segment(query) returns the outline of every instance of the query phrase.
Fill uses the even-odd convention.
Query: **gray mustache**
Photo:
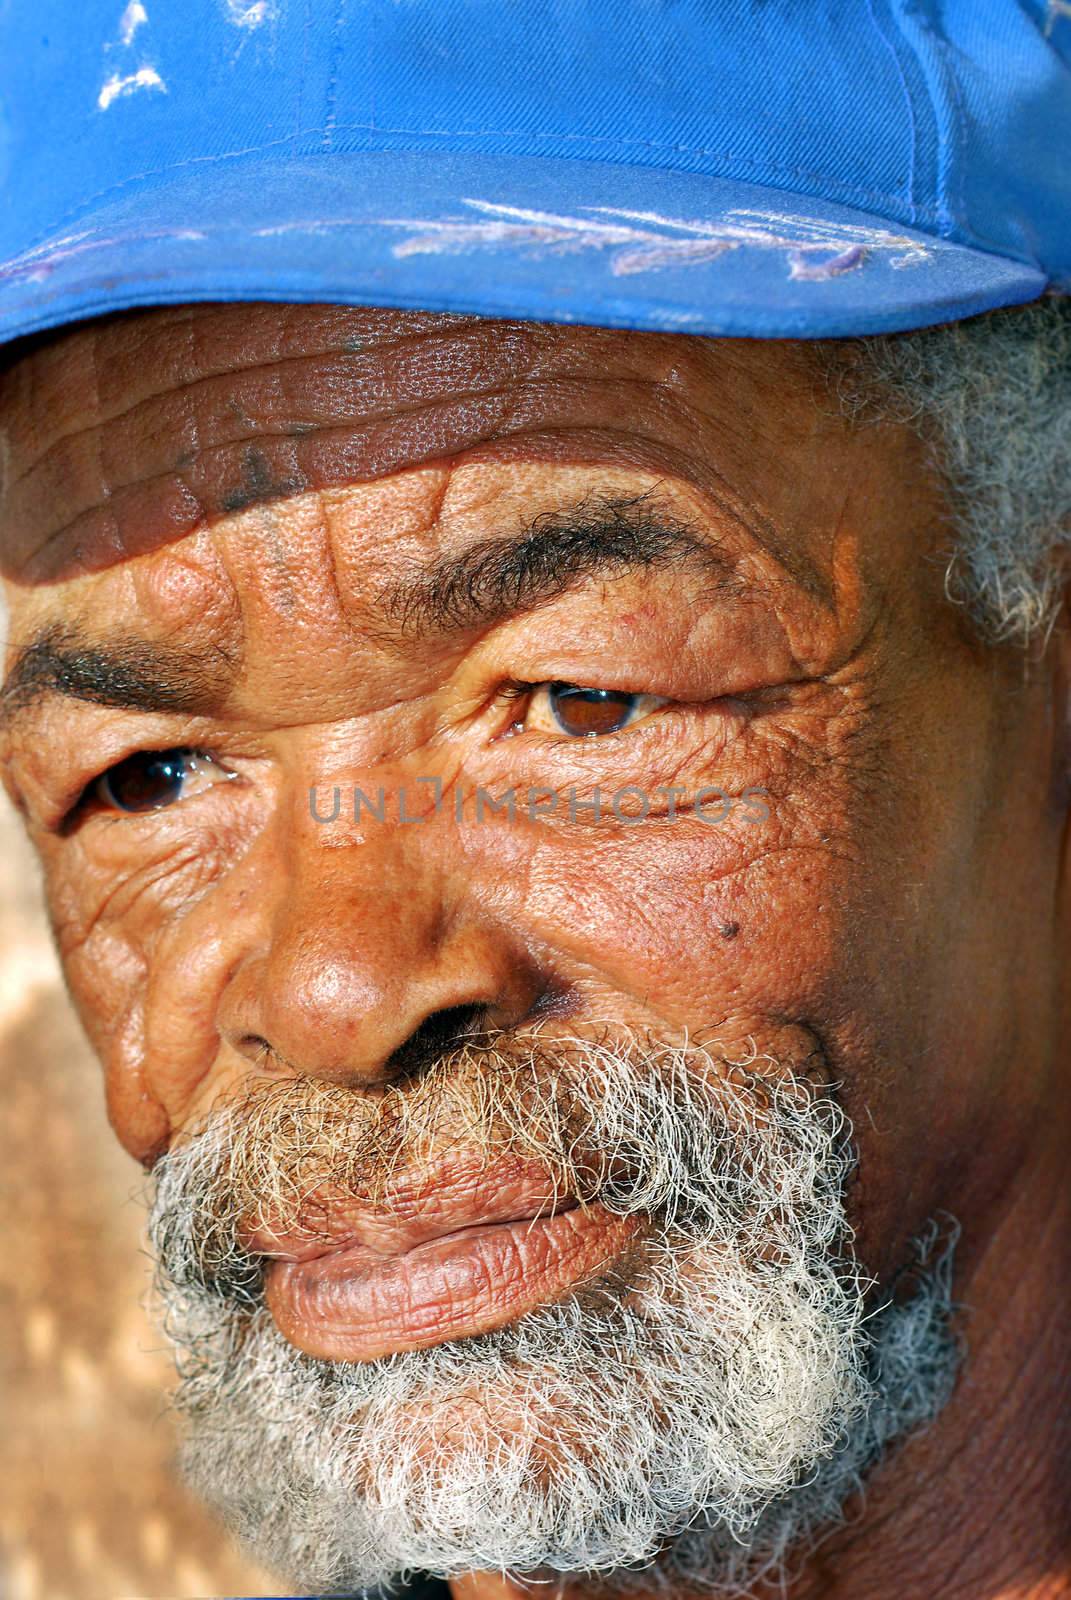
[[[761,1246],[771,1260],[829,1209],[853,1163],[848,1121],[830,1093],[817,1091],[772,1056],[733,1061],[693,1045],[575,1040],[550,1048],[537,1038],[520,1045],[505,1035],[472,1034],[458,1042],[447,1034],[425,1040],[421,1071],[413,1069],[375,1099],[339,1085],[302,1077],[256,1084],[220,1107],[162,1158],[153,1174],[149,1230],[161,1273],[174,1288],[198,1288],[250,1309],[262,1303],[265,1258],[242,1241],[252,1229],[305,1229],[331,1196],[349,1196],[384,1205],[401,1170],[455,1159],[459,1150],[489,1163],[506,1154],[541,1165],[561,1192],[621,1215],[641,1214],[661,1236],[695,1244],[712,1237]],[[796,1173],[789,1193],[778,1174]]]

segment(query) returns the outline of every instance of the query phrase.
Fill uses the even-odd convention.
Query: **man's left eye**
[[[556,681],[533,686],[523,726],[527,730],[566,734],[573,738],[591,738],[622,731],[667,703],[666,698],[650,694],[633,693]]]
[[[197,750],[182,747],[163,750],[138,752],[113,765],[96,780],[90,791],[94,798],[111,809],[130,814],[162,809],[233,775],[208,756]]]

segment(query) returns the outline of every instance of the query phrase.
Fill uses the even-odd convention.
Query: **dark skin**
[[[0,535],[11,631],[0,755],[5,783],[41,855],[53,924],[72,993],[105,1067],[110,1118],[128,1151],[147,1164],[224,1095],[261,1072],[318,1074],[374,1094],[427,1019],[468,1007],[494,1028],[572,1032],[609,1021],[663,1037],[687,1028],[729,1053],[743,1045],[834,1075],[855,1125],[861,1169],[850,1199],[861,1257],[887,1281],[930,1216],[945,1209],[963,1222],[955,1293],[969,1309],[970,1358],[956,1396],[931,1432],[900,1447],[874,1476],[865,1518],[810,1560],[791,1593],[869,1600],[911,1594],[1041,1600],[1071,1594],[1067,1507],[1066,1164],[1068,677],[1063,629],[1033,658],[983,645],[944,593],[945,509],[914,434],[890,424],[854,428],[835,413],[807,346],[564,328],[337,308],[201,306],[143,313],[69,331],[22,356],[0,381]],[[414,787],[423,775],[456,789],[661,787],[644,826],[577,820],[458,822],[449,807],[420,827],[310,818],[307,791]],[[155,811],[123,815],[92,780],[137,750],[201,751],[182,796]],[[644,697],[627,727],[579,740],[552,721],[543,684],[561,681]],[[768,791],[767,822],[668,820],[665,787]],[[573,550],[567,574],[537,583],[540,530]],[[503,1580],[475,1573],[453,1591],[489,1600]],[[140,684],[157,709],[123,707]]]

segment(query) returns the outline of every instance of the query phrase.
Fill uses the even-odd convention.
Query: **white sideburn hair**
[[[1022,645],[1047,632],[1061,604],[1071,546],[1071,296],[1044,298],[1029,305],[917,332],[846,341],[828,347],[830,375],[847,412],[889,416],[910,422],[929,442],[932,462],[948,493],[951,513],[947,586],[950,598],[965,604],[985,638]]]
[[[398,1091],[392,1113],[360,1107],[359,1096],[306,1081],[279,1085],[251,1105],[225,1108],[158,1165],[150,1231],[158,1255],[165,1326],[179,1350],[188,1475],[265,1561],[310,1592],[372,1593],[418,1568],[445,1576],[474,1569],[545,1575],[580,1573],[608,1593],[682,1590],[743,1595],[759,1576],[784,1576],[788,1559],[844,1515],[844,1506],[890,1441],[934,1416],[951,1393],[959,1355],[950,1323],[950,1250],[933,1248],[908,1297],[867,1313],[869,1283],[853,1256],[842,1196],[853,1162],[840,1109],[781,1069],[765,1077],[692,1048],[625,1051],[574,1040],[568,1060],[517,1061],[482,1049],[441,1077]],[[313,1166],[280,1177],[270,1153],[292,1148],[295,1128],[307,1130],[306,1156],[324,1146],[321,1181],[339,1183],[338,1151],[373,1149],[368,1117],[409,1122],[393,1149],[429,1134],[437,1102],[456,1143],[459,1100],[478,1080],[484,1096],[465,1133],[544,1162],[574,1194],[649,1220],[650,1232],[619,1270],[494,1332],[355,1364],[311,1359],[282,1339],[262,1301],[256,1266],[236,1242],[237,1219],[312,1194]]]

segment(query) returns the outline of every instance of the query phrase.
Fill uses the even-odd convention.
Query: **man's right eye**
[[[106,770],[90,788],[89,794],[103,805],[124,813],[138,813],[165,808],[235,774],[226,770],[209,756],[197,750],[181,747],[165,750],[137,752]]]

